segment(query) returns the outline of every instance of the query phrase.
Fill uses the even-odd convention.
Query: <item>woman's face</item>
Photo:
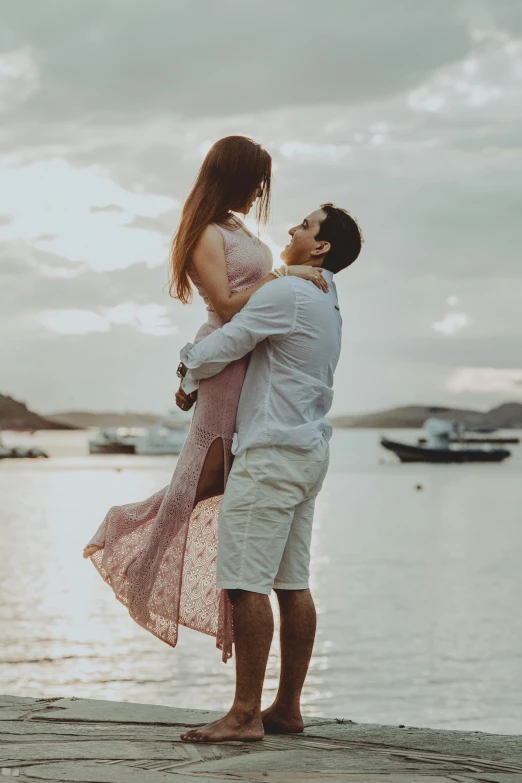
[[[238,210],[247,217],[257,199],[261,197],[263,193],[263,189],[261,184],[259,184],[254,192],[242,210]]]

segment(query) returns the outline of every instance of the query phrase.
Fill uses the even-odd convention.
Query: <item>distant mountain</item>
[[[421,428],[427,418],[432,417],[453,419],[462,422],[468,427],[484,426],[499,429],[522,429],[522,403],[511,402],[500,405],[486,412],[472,410],[438,406],[405,406],[383,411],[358,415],[332,417],[332,424],[338,427],[363,428]],[[8,430],[81,429],[96,427],[149,427],[157,421],[159,416],[153,413],[69,411],[50,414],[44,417],[28,409],[24,403],[0,394],[0,429]],[[180,426],[186,426],[186,418],[180,413]]]
[[[378,412],[352,416],[340,416],[332,418],[333,425],[339,427],[364,428],[421,428],[427,418],[432,417],[456,420],[463,423],[468,427],[486,426],[501,429],[522,429],[522,403],[505,403],[486,412],[472,410],[438,406],[406,406]]]
[[[58,422],[42,416],[28,409],[25,404],[11,397],[0,394],[0,429],[7,430],[50,430],[77,429],[76,426]]]
[[[483,415],[482,425],[485,426],[495,427],[499,429],[518,429],[522,428],[522,403],[505,403],[491,410]]]
[[[123,413],[113,412],[67,411],[69,412],[64,412],[49,414],[49,418],[55,422],[71,425],[80,428],[105,427],[148,427],[155,423],[159,418],[159,414],[124,412]]]

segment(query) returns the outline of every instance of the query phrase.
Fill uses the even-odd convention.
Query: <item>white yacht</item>
[[[99,430],[95,437],[89,440],[89,454],[135,454],[135,441],[141,435],[141,430],[136,430],[131,428],[115,427],[106,427]]]
[[[0,435],[0,459],[33,458],[47,458],[48,454],[41,449],[36,447],[29,447],[29,448],[20,446],[16,447],[9,447],[4,445]]]
[[[135,453],[139,455],[176,455],[180,453],[186,438],[187,430],[187,424],[176,411],[170,411],[167,415],[161,418],[153,425],[146,430],[145,434],[137,438],[135,442]]]
[[[162,417],[150,427],[143,428],[108,427],[100,429],[95,437],[89,441],[89,453],[94,454],[121,454],[154,455],[176,455],[180,453],[186,437],[187,423],[176,411],[170,411],[166,416]]]

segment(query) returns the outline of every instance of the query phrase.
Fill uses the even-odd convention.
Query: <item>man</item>
[[[280,255],[287,265],[309,264],[320,269],[329,286],[326,293],[302,279],[285,275],[262,287],[232,320],[196,345],[187,345],[181,352],[181,362],[188,368],[180,394],[188,396],[196,391],[199,380],[219,373],[225,365],[253,351],[240,398],[232,450],[235,457],[221,505],[218,536],[217,587],[228,591],[233,607],[236,660],[236,691],[233,706],[224,718],[181,736],[186,741],[262,740],[264,731],[286,733],[303,731],[300,697],[312,653],[316,626],[316,612],[308,584],[311,535],[315,500],[328,468],[331,425],[325,418],[333,399],[333,378],[341,348],[341,319],[333,275],[350,265],[359,255],[362,239],[358,225],[346,211],[326,203],[289,231],[291,240]],[[275,589],[280,609],[281,672],[278,692],[273,705],[261,714],[261,696],[274,625],[269,595]]]

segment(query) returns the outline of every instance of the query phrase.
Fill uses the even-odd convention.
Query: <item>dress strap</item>
[[[237,244],[237,239],[235,236],[237,232],[232,229],[226,227],[217,223],[212,224],[217,228],[223,237],[224,240],[225,252],[226,253],[230,250],[233,245]],[[232,240],[235,239],[235,241]]]
[[[227,230],[222,226],[220,224],[214,223],[213,225],[217,228],[222,235],[225,241],[225,245],[227,242]]]

